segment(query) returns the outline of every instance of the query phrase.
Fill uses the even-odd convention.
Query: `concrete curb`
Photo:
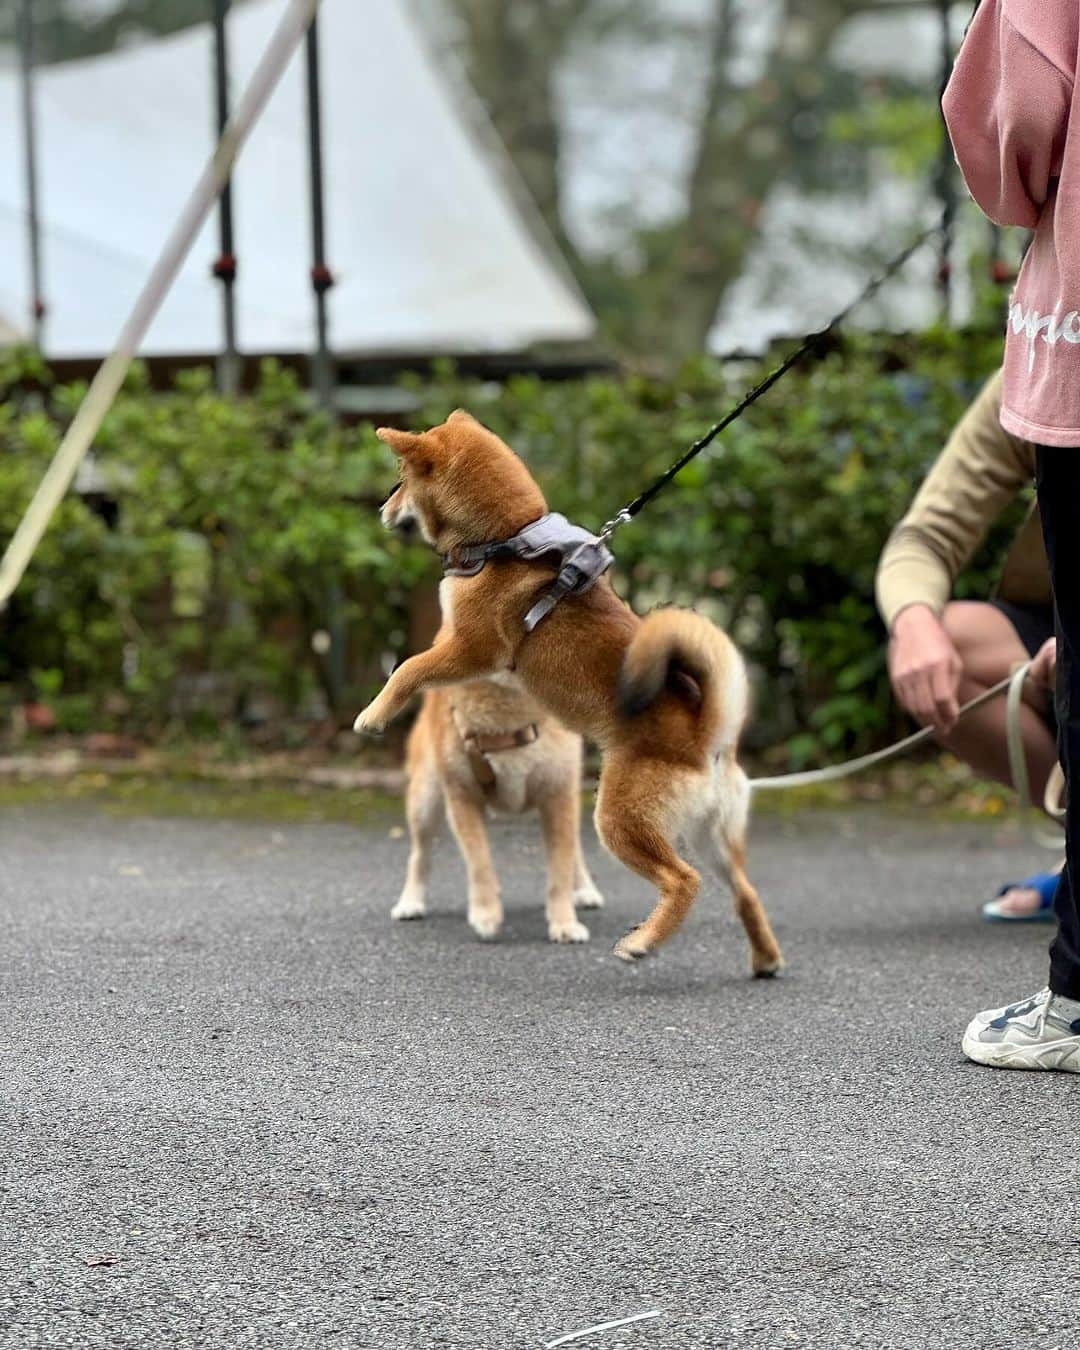
[[[331,765],[306,766],[289,763],[286,759],[234,764],[197,764],[172,762],[165,756],[152,752],[145,755],[123,760],[86,754],[74,748],[44,755],[0,755],[0,780],[37,781],[62,781],[84,773],[102,774],[117,780],[134,777],[174,778],[237,783],[295,784],[350,790],[370,790],[400,793],[404,786],[404,771],[397,768],[355,768]]]

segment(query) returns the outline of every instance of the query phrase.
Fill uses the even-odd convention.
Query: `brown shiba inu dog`
[[[564,598],[532,633],[525,630],[524,617],[558,572],[557,563],[512,558],[489,561],[472,576],[447,576],[441,585],[443,624],[431,648],[406,660],[355,722],[357,732],[379,732],[420,690],[512,671],[525,690],[567,726],[597,742],[603,762],[595,819],[604,847],[659,888],[659,901],[644,922],[621,939],[614,950],[625,961],[644,956],[669,937],[683,921],[698,892],[701,876],[678,854],[677,841],[683,837],[700,847],[733,890],[737,912],[749,938],[754,975],[773,975],[783,959],[763,906],[745,871],[745,837],[749,800],[749,783],[736,761],[737,742],[747,711],[747,680],[741,658],[726,634],[694,612],[662,608],[640,619],[617,597],[605,576],[584,593]],[[546,501],[525,466],[502,440],[460,409],[442,425],[420,434],[382,427],[377,433],[399,456],[402,482],[382,510],[388,527],[414,517],[427,541],[449,561],[482,543],[509,539],[547,513]]]
[[[574,905],[598,909],[604,903],[586,867],[581,851],[580,832],[582,742],[519,688],[497,680],[481,680],[427,693],[407,745],[408,789],[406,803],[411,845],[405,888],[391,912],[394,919],[418,919],[425,914],[431,847],[444,805],[468,871],[468,922],[479,938],[494,939],[502,924],[502,908],[485,825],[486,809],[516,813],[534,807],[540,816],[548,857],[547,923],[550,941],[562,943],[587,942],[590,932],[577,918]]]

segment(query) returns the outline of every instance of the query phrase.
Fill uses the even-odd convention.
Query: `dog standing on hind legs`
[[[510,682],[481,680],[427,693],[420,713],[410,733],[406,753],[407,782],[406,809],[411,845],[404,889],[390,914],[399,921],[424,917],[432,846],[445,810],[468,871],[468,924],[481,939],[494,939],[502,926],[503,911],[484,818],[489,809],[517,814],[533,807],[540,816],[548,860],[547,919],[549,940],[560,944],[588,941],[589,931],[578,919],[574,907],[599,908],[604,902],[583,860],[580,835],[582,742]]]
[[[604,757],[595,819],[601,840],[611,853],[655,885],[660,897],[649,916],[616,944],[615,955],[630,961],[649,954],[679,927],[697,896],[701,877],[677,851],[682,837],[702,845],[734,892],[736,909],[750,943],[752,973],[767,977],[779,971],[783,959],[767,916],[744,867],[749,785],[736,760],[737,742],[747,711],[747,682],[742,659],[726,634],[694,612],[663,608],[640,619],[617,597],[605,575],[581,593],[568,594],[531,632],[524,621],[559,576],[561,557],[523,556],[511,546],[527,529],[550,519],[543,495],[524,465],[505,443],[462,410],[424,434],[381,427],[377,433],[399,457],[402,481],[383,508],[383,521],[391,527],[411,518],[448,565],[442,589],[443,624],[431,648],[406,660],[355,722],[357,732],[379,732],[422,690],[511,671],[525,690],[566,726],[596,741]]]

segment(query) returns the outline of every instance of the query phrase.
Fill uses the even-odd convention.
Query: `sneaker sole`
[[[962,1044],[963,1053],[974,1062],[991,1067],[1032,1071],[1060,1071],[1080,1074],[1080,1045],[1073,1036],[1064,1041],[1025,1046],[983,1042],[965,1034]]]
[[[1023,915],[1000,913],[992,912],[985,909],[980,913],[984,922],[1007,925],[1036,924],[1053,924],[1056,920],[1056,916],[1053,910],[1041,911]]]

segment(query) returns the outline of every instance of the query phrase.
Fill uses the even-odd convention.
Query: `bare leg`
[[[994,607],[984,603],[959,601],[946,606],[943,621],[964,665],[958,696],[962,704],[997,683],[1029,657],[1009,619]],[[981,774],[1012,786],[1007,752],[1005,699],[997,699],[964,718],[948,735],[940,737],[940,742]],[[1042,712],[1044,694],[1026,689],[1020,712],[1020,722],[1033,798],[1041,804],[1049,775],[1057,761],[1056,739]],[[1030,888],[1014,887],[1000,899],[1001,912],[1023,917],[1040,909],[1040,895]]]
[[[1015,667],[1029,658],[1008,618],[991,605],[977,602],[952,602],[944,611],[943,622],[964,664],[959,696],[964,703],[1008,676]],[[1011,785],[1005,737],[1005,699],[994,700],[961,720],[950,734],[939,738],[942,744],[984,776]],[[1041,695],[1036,691],[1026,691],[1020,717],[1033,797],[1040,802],[1050,773],[1057,759],[1055,736],[1039,710]]]
[[[564,789],[542,797],[539,806],[547,853],[548,871],[548,886],[546,910],[549,938],[552,942],[567,943],[586,942],[590,936],[587,927],[577,919],[574,907],[575,864],[578,860],[580,821],[580,807],[577,792]]]
[[[446,796],[448,817],[466,865],[468,876],[468,921],[476,935],[486,940],[496,937],[502,925],[503,915],[498,883],[491,854],[482,803],[459,787],[448,786]]]

